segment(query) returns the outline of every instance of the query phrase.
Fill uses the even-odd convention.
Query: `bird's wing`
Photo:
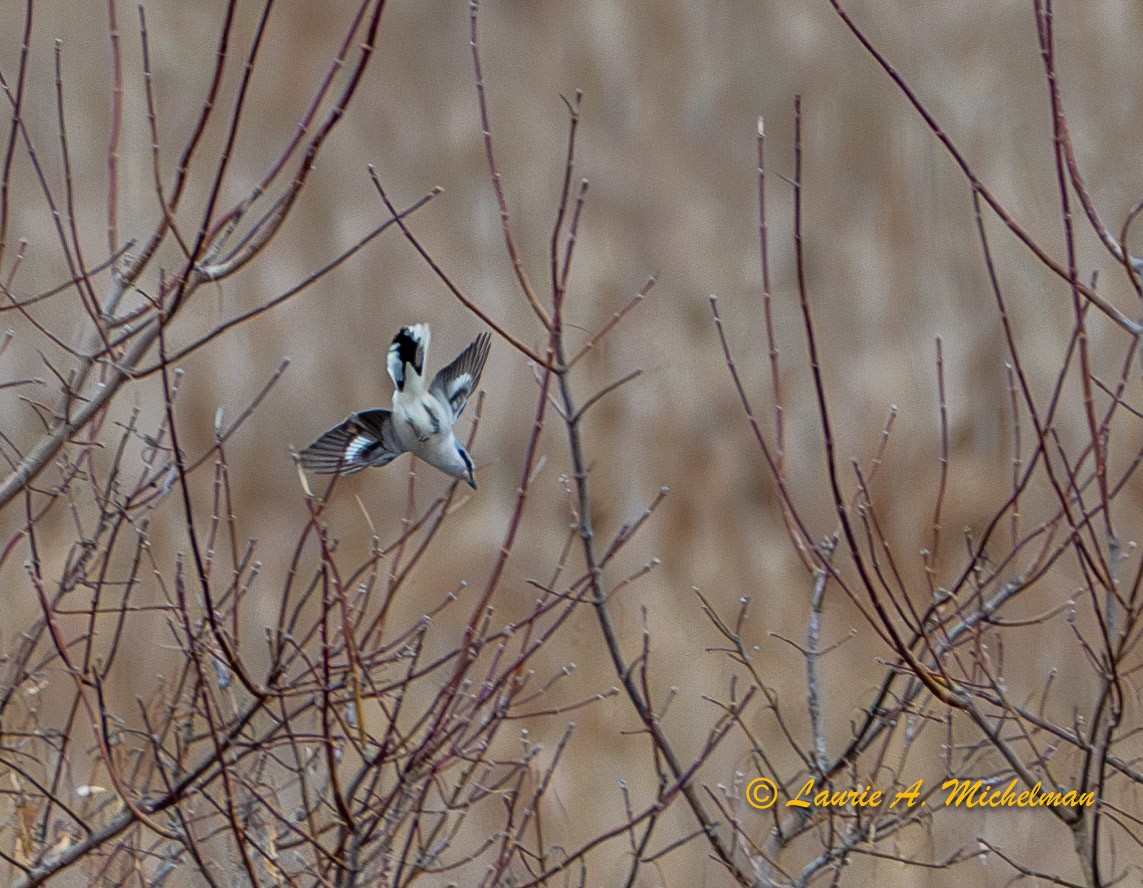
[[[414,324],[400,329],[394,338],[388,352],[388,371],[398,391],[404,391],[407,382],[406,375],[406,366],[411,365],[417,379],[422,378],[430,341],[430,330],[428,324]]]
[[[393,428],[391,412],[385,409],[376,409],[356,413],[325,433],[299,454],[300,463],[306,470],[320,474],[351,474],[371,466],[385,466],[404,451]]]
[[[477,388],[490,348],[490,335],[486,332],[481,334],[452,362],[437,373],[430,387],[430,393],[450,406],[454,423],[460,417],[472,392]]]

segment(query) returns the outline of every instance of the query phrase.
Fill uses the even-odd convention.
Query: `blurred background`
[[[659,700],[679,689],[664,724],[685,756],[697,754],[718,712],[703,696],[727,700],[731,668],[693,590],[728,616],[749,596],[746,633],[794,731],[806,732],[804,658],[788,641],[804,642],[811,582],[786,534],[774,488],[734,390],[717,339],[707,297],[717,294],[734,355],[767,435],[774,429],[761,302],[755,138],[759,116],[765,119],[772,288],[785,403],[787,471],[797,504],[816,539],[835,531],[794,276],[792,222],[794,96],[802,95],[805,264],[844,481],[852,491],[851,457],[870,463],[893,405],[899,411],[874,488],[880,521],[920,599],[940,465],[935,339],[942,339],[950,431],[950,476],[937,581],[951,584],[964,564],[965,534],[979,534],[1010,492],[1013,448],[1007,354],[975,232],[969,185],[911,107],[823,1],[489,1],[480,8],[480,40],[497,156],[525,265],[541,294],[548,294],[547,251],[562,177],[568,113],[560,97],[584,89],[576,174],[590,180],[565,315],[576,348],[654,275],[658,284],[572,377],[579,400],[637,367],[644,375],[603,400],[584,421],[599,536],[607,540],[667,486],[667,499],[608,574],[613,584],[656,557],[657,569],[616,597],[614,612],[632,657],[647,621]],[[520,339],[541,352],[546,341],[511,274],[485,160],[470,57],[468,4],[395,2],[385,9],[376,60],[270,254],[230,281],[202,288],[173,333],[180,345],[281,293],[339,254],[387,216],[367,176],[369,163],[401,207],[439,184],[445,192],[411,218],[411,229],[464,292]],[[258,540],[262,616],[246,616],[252,639],[274,620],[292,546],[308,514],[290,453],[354,410],[390,404],[385,349],[398,326],[424,320],[432,325],[434,370],[482,330],[395,229],[314,286],[186,359],[178,406],[182,445],[195,456],[211,445],[216,411],[237,415],[287,356],[286,377],[227,447],[240,535]],[[848,6],[1012,214],[1054,257],[1064,260],[1047,91],[1030,3],[898,2]],[[1143,8],[1120,0],[1061,5],[1055,24],[1064,101],[1082,169],[1100,212],[1115,231],[1143,191],[1137,102]],[[60,38],[77,215],[93,255],[104,256],[110,52],[103,4],[38,3],[25,121],[48,177],[60,177],[51,42]],[[479,588],[495,560],[514,501],[537,392],[535,372],[507,343],[494,340],[475,455],[479,483],[395,607],[408,622],[464,579]],[[341,37],[347,1],[276,4],[223,194],[238,199],[278,156]],[[646,800],[655,783],[635,714],[621,695],[584,710],[553,787],[552,827],[571,848],[622,817],[621,778]],[[208,84],[221,4],[197,2],[146,7],[164,176],[169,178]],[[1070,339],[1070,292],[989,216],[986,222],[1033,389],[1047,399]],[[570,462],[561,425],[546,428],[526,520],[494,603],[503,622],[528,611],[536,595],[525,580],[550,576],[573,520],[565,484]],[[834,586],[827,592],[823,641],[850,640],[821,663],[830,751],[845,744],[891,653]],[[945,815],[911,853],[938,859],[980,835],[1070,879],[1080,875],[1067,830],[1049,819],[1013,811]],[[136,9],[120,8],[126,94],[120,225],[123,239],[151,230],[156,216]],[[371,535],[364,508],[384,539],[399,533],[411,466],[408,458],[341,483],[327,518],[344,551],[367,556]],[[1063,621],[1030,627],[1006,669],[1014,687],[1034,694],[1054,671],[1052,711],[1061,715],[1091,696],[1095,683]],[[29,242],[13,291],[32,295],[66,279],[52,223],[26,157],[19,157],[9,239]],[[544,656],[552,671],[578,664],[560,699],[575,700],[615,685],[593,616],[584,610]],[[640,885],[730,884],[705,847],[695,843],[644,872]],[[1082,278],[1098,273],[1101,293],[1129,316],[1138,314],[1130,284],[1092,236],[1079,235]],[[0,322],[19,334],[2,360],[5,379],[46,375],[36,350],[53,346],[11,311]],[[1089,328],[1098,373],[1114,379],[1133,343],[1095,311]],[[0,427],[22,449],[35,442],[42,426],[16,390],[0,390]],[[1062,563],[1012,615],[1033,615],[1069,596],[1081,581],[1074,565]],[[936,873],[865,859],[862,872],[889,885],[954,884],[964,870]],[[18,63],[23,4],[0,4],[0,69],[10,81]],[[760,706],[751,727],[791,779],[801,766]],[[66,337],[87,322],[73,301],[52,300],[35,319]],[[750,766],[748,750],[736,739],[702,773],[712,787]],[[148,377],[122,400],[153,428],[161,419],[158,379]],[[1087,435],[1078,392],[1066,387],[1057,428],[1071,445]],[[940,775],[940,736],[916,749],[902,780]],[[415,496],[423,507],[446,486],[446,478],[419,465]],[[978,884],[1005,885],[1014,873],[994,860],[972,872]],[[1118,500],[1124,540],[1141,514],[1137,489]],[[662,844],[695,828],[679,806],[664,820]],[[601,850],[598,874],[627,860],[623,842]],[[178,511],[170,509],[166,559],[182,546]],[[529,728],[550,744],[567,722],[547,720]],[[1115,453],[1134,454],[1139,430],[1125,424]],[[260,9],[241,5],[239,33],[248,40]],[[30,620],[32,602],[6,599],[13,621]],[[5,540],[23,519],[11,506],[0,518]],[[46,559],[58,574],[65,552],[45,538]],[[61,510],[50,527],[70,541],[69,515]],[[158,667],[148,661],[137,678],[145,686]],[[770,821],[746,815],[761,839]],[[1,577],[22,579],[21,566],[9,562]]]

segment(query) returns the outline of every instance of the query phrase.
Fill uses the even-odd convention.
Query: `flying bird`
[[[371,409],[352,414],[343,422],[327,431],[298,455],[303,469],[322,474],[351,474],[371,466],[385,466],[406,451],[451,476],[465,480],[471,488],[476,489],[472,458],[454,436],[453,428],[479,382],[490,349],[490,335],[486,332],[481,334],[427,385],[424,370],[430,343],[430,329],[426,323],[401,328],[394,338],[388,352],[388,372],[396,387],[391,409]]]

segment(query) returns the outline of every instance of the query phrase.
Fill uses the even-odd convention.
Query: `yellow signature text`
[[[1039,781],[1030,788],[1017,793],[1018,778],[1014,778],[1006,787],[1002,789],[984,784],[982,780],[973,780],[952,778],[944,782],[940,788],[950,790],[945,801],[946,806],[973,808],[1011,808],[1092,806],[1095,796],[1093,792],[1079,793],[1074,790],[1043,792]]]
[[[948,791],[944,801],[945,807],[982,808],[1087,807],[1094,803],[1095,792],[1079,792],[1075,790],[1045,791],[1039,781],[1024,791],[1018,791],[1019,779],[1014,777],[1007,786],[999,787],[979,779],[950,778],[941,784],[941,789]],[[787,807],[810,808],[878,808],[888,799],[890,809],[900,806],[910,808],[918,804],[924,806],[923,781],[919,780],[889,796],[882,790],[868,785],[843,789],[835,788],[817,789],[815,778],[809,778],[800,788],[797,793],[785,803]],[[765,808],[774,802],[769,798]]]
[[[853,788],[841,790],[822,789],[815,793],[815,778],[809,778],[795,796],[786,802],[786,807],[816,808],[839,807],[879,807],[884,799],[884,792],[865,785],[863,789]]]

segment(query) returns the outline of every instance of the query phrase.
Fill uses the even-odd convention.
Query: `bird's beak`
[[[473,473],[470,472],[466,474],[465,479],[466,483],[474,490],[477,490],[477,485]]]

